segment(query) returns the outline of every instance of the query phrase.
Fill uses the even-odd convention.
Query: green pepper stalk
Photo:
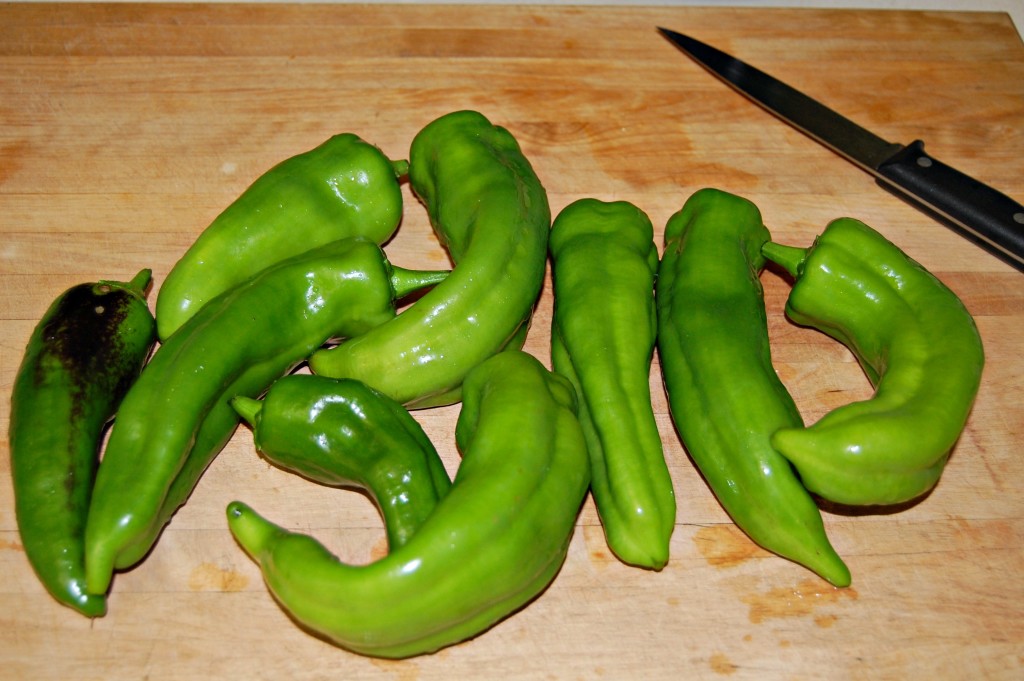
[[[422,285],[436,283],[445,273],[418,273],[391,266],[379,246],[358,236],[319,247],[270,267],[235,288],[213,299],[160,346],[122,403],[98,472],[86,530],[86,574],[89,593],[106,593],[115,569],[127,568],[143,558],[177,508],[185,502],[204,470],[229,440],[240,420],[229,400],[239,395],[254,398],[308,357],[311,352],[331,338],[359,335],[395,316],[395,301]]]
[[[828,541],[818,507],[789,464],[770,444],[771,435],[783,427],[800,427],[802,419],[793,400],[775,372],[771,360],[763,291],[759,276],[765,263],[760,247],[771,238],[755,205],[743,198],[713,189],[703,189],[694,194],[668,222],[665,232],[665,246],[656,288],[659,329],[658,350],[672,417],[683,443],[713,492],[737,525],[762,547],[805,566],[837,586],[849,586],[851,573]]]
[[[233,407],[253,428],[255,445],[264,458],[273,464],[324,485],[364,489],[382,512],[390,551],[404,545],[419,528],[451,487],[451,482],[436,449],[417,421],[399,404],[362,383],[348,379],[336,380],[308,374],[294,374],[275,381],[262,401],[240,396],[231,401]]]
[[[649,379],[657,332],[654,285],[659,260],[651,221],[640,209],[625,201],[607,203],[594,199],[581,199],[564,208],[554,220],[550,237],[554,299],[551,351],[553,368],[572,382],[579,399],[579,418],[587,440],[592,476],[591,488],[610,549],[625,563],[660,570],[668,561],[670,539],[675,526],[676,510],[674,491],[652,405]]]
[[[240,501],[227,507],[229,529],[247,553],[260,565],[265,581],[276,599],[299,623],[340,646],[368,656],[399,658],[428,653],[473,637],[530,602],[550,584],[563,563],[590,477],[586,444],[575,413],[575,395],[567,379],[547,371],[533,356],[511,349],[484,361],[467,376],[463,386],[463,404],[456,426],[456,443],[464,456],[450,491],[407,543],[371,564],[355,566],[342,563],[313,537],[285,530],[261,517]]]
[[[478,363],[507,347],[521,347],[544,278],[551,217],[546,193],[513,136],[475,111],[461,111],[445,115],[426,126],[416,137],[411,145],[409,177],[412,187],[428,210],[432,226],[455,264],[450,276],[391,321],[358,338],[314,354],[309,362],[312,372],[336,378],[354,378],[372,386],[411,409],[457,403],[463,377]]]
[[[932,274],[868,225],[848,217],[831,222],[808,250],[766,243],[762,250],[768,258],[783,265],[796,279],[786,305],[787,315],[798,324],[814,327],[839,341],[853,352],[875,390],[871,398],[837,407],[809,427],[784,427],[772,436],[772,445],[794,464],[809,490],[834,502],[853,505],[886,505],[910,501],[935,487],[951,451],[964,428],[980,384],[984,361],[983,343],[973,319],[959,298]]]
[[[164,341],[207,302],[268,266],[328,242],[359,235],[381,245],[393,235],[401,219],[403,204],[398,177],[406,172],[406,162],[392,163],[379,149],[352,134],[338,134],[313,149],[284,160],[260,176],[205,229],[173,268],[159,290],[156,311],[159,337]]]
[[[140,271],[130,282],[102,281],[77,285],[61,294],[50,306],[32,333],[14,383],[11,401],[9,441],[17,523],[25,554],[41,582],[54,598],[91,618],[106,614],[106,596],[86,592],[84,556],[85,528],[103,431],[152,350],[156,337],[155,321],[144,298],[152,277],[149,269]]]

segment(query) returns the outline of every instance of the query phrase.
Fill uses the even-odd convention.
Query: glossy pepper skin
[[[232,399],[232,406],[252,426],[255,444],[265,459],[276,465],[324,485],[354,487],[365,490],[381,510],[390,550],[406,544],[451,487],[451,482],[436,449],[417,421],[398,403],[360,382],[348,379],[337,380],[308,374],[294,374],[275,381],[262,401],[240,396]]]
[[[610,549],[625,563],[660,570],[669,560],[669,542],[675,525],[676,505],[673,488],[653,410],[649,374],[658,330],[653,288],[659,260],[650,219],[638,208],[625,201],[605,202],[588,198],[571,203],[554,219],[549,244],[552,263],[554,302],[551,355],[554,370],[571,380],[579,400],[579,418],[587,441],[591,464],[591,489]]]
[[[984,361],[983,343],[973,319],[958,297],[938,279],[875,230],[856,219],[842,218],[831,222],[808,250],[768,243],[763,250],[768,257],[787,267],[796,279],[785,310],[795,323],[816,328],[846,345],[853,352],[874,388],[873,397],[838,407],[807,428],[786,427],[773,434],[772,445],[795,465],[808,489],[828,500],[851,505],[883,505],[907,502],[927,492],[938,482],[950,452],[965,426],[980,384]]]
[[[457,403],[462,380],[472,367],[506,347],[520,347],[543,283],[551,218],[546,192],[512,134],[475,111],[457,111],[433,121],[417,134],[411,146],[409,176],[412,188],[428,210],[432,226],[455,265],[450,276],[391,321],[358,338],[314,354],[309,363],[314,373],[339,378],[354,378],[372,386],[411,409]]]
[[[311,536],[289,532],[265,520],[244,504],[234,501],[227,509],[229,527],[238,541],[261,567],[267,585],[282,606],[301,624],[343,647],[368,656],[399,658],[431,652],[481,633],[537,596],[553,579],[562,564],[589,481],[589,467],[585,441],[575,413],[575,397],[571,385],[562,377],[547,371],[533,356],[511,349],[484,361],[467,376],[463,389],[464,399],[456,427],[456,440],[463,457],[451,489],[407,543],[376,562],[358,567],[342,563]]]
[[[314,149],[282,161],[259,177],[204,230],[171,271],[159,290],[156,307],[159,338],[165,340],[208,301],[252,276],[269,265],[338,239],[360,235],[381,245],[391,237],[401,220],[403,204],[398,177],[407,168],[404,162],[392,163],[378,148],[351,134],[337,134]]]
[[[106,597],[88,593],[85,586],[84,539],[86,520],[104,427],[113,416],[123,396],[138,375],[156,340],[155,322],[145,300],[152,273],[147,268],[129,282],[102,281],[74,286],[55,299],[32,333],[16,377],[12,394],[9,439],[17,523],[25,553],[40,581],[57,600],[90,617],[102,616],[106,610]]]
[[[777,376],[771,361],[763,292],[759,276],[765,263],[760,247],[771,238],[755,205],[745,199],[713,188],[697,191],[668,222],[656,290],[659,326],[658,351],[672,415],[681,440],[725,510],[745,533],[764,548],[805,566],[838,587],[850,584],[850,572],[828,541],[818,507],[789,464],[770,444],[772,434],[784,427],[799,427],[803,423],[793,400]]]
[[[395,316],[395,300],[436,276],[391,267],[379,245],[356,236],[328,244],[272,266],[211,301],[160,346],[123,401],[97,475],[86,532],[86,581],[90,593],[106,593],[115,568],[127,568],[144,557],[175,510],[185,501],[204,470],[232,435],[240,419],[229,402],[234,396],[256,397],[331,337],[359,335]]]

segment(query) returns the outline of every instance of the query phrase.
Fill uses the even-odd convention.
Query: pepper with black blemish
[[[106,598],[85,590],[84,533],[103,432],[129,388],[139,374],[156,340],[155,322],[145,299],[152,272],[145,268],[129,282],[102,281],[77,285],[64,292],[53,302],[32,333],[15,381],[11,399],[9,438],[17,524],[27,558],[44,586],[57,600],[92,618],[106,613]]]

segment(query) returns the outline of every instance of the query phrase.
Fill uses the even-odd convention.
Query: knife
[[[851,161],[874,176],[877,182],[1020,271],[1024,271],[1024,206],[995,189],[941,162],[924,151],[924,144],[920,139],[906,145],[888,142],[797,90],[744,62],[686,35],[660,27],[659,32],[685,53],[733,88],[784,121]]]

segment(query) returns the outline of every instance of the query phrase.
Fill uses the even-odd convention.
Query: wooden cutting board
[[[938,157],[1018,198],[1024,197],[1024,48],[1008,17],[1000,14],[696,8],[10,4],[0,7],[0,401],[0,651],[5,679],[339,679],[1020,678],[1024,670],[1024,458],[1019,456],[1024,430],[1024,277],[879,188],[862,172],[730,91],[655,34],[657,24],[690,33],[778,75],[894,142],[923,138]],[[853,570],[853,587],[839,591],[800,567],[757,548],[730,522],[686,456],[670,422],[657,364],[652,373],[654,400],[679,504],[670,565],[658,574],[624,566],[608,552],[592,502],[584,504],[563,570],[541,598],[476,639],[429,656],[394,662],[367,659],[334,647],[300,630],[268,595],[258,571],[225,529],[224,506],[240,498],[280,524],[314,534],[346,561],[369,562],[386,550],[379,517],[365,496],[317,486],[273,468],[256,455],[248,429],[239,430],[143,564],[116,577],[108,616],[91,622],[52,601],[31,573],[16,532],[6,439],[11,385],[28,335],[50,300],[74,283],[153,269],[157,284],[205,225],[265,169],[340,132],[355,132],[400,159],[417,131],[437,116],[462,108],[476,109],[513,131],[547,187],[553,212],[584,196],[632,201],[650,215],[658,231],[694,190],[713,185],[757,202],[777,241],[805,246],[833,218],[850,214],[873,225],[944,280],[975,315],[986,345],[987,365],[974,413],[937,489],[920,502],[894,513],[824,514],[831,540]],[[869,395],[868,384],[850,354],[820,334],[796,328],[782,316],[788,283],[768,272],[764,277],[775,364],[809,422],[838,404]],[[387,251],[400,266],[436,266],[446,261],[420,206],[409,193],[405,221]],[[415,413],[453,473],[459,464],[453,436],[457,406]],[[546,286],[526,347],[547,363],[552,292]]]

